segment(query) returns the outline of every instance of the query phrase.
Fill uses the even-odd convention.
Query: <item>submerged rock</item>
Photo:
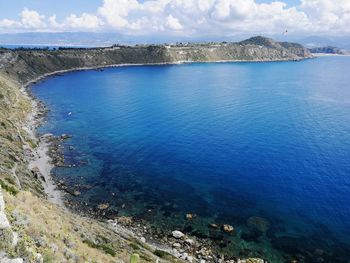
[[[188,220],[193,220],[191,219],[195,218],[195,215],[191,214],[192,213],[187,213],[186,216],[187,221]]]
[[[100,210],[104,210],[108,208],[109,208],[109,204],[107,203],[102,203],[100,204],[96,207]]]
[[[233,226],[226,224],[225,223],[222,227],[223,231],[227,233],[233,233],[234,231],[234,230]]]
[[[257,230],[265,234],[269,227],[269,222],[265,219],[261,217],[255,216],[248,218],[247,223],[248,227],[253,228],[251,229]]]
[[[210,227],[214,229],[220,228],[218,227],[220,226],[214,223],[212,223],[208,225],[210,226]]]
[[[262,259],[256,258],[247,258],[249,259],[238,260],[237,263],[264,263],[266,262]]]

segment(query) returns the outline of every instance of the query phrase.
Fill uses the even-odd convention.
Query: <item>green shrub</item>
[[[154,254],[159,257],[165,259],[171,257],[171,256],[168,252],[161,250],[157,250],[159,249],[155,250]]]
[[[96,244],[93,242],[89,240],[85,239],[84,241],[83,239],[83,243],[87,244],[90,247],[101,250],[110,255],[114,257],[115,255],[116,257],[116,253],[112,247],[106,244]]]
[[[135,253],[131,255],[130,259],[130,263],[138,263],[138,262],[140,258],[141,257],[137,254]]]
[[[14,187],[5,183],[4,181],[0,179],[0,184],[1,188],[8,192],[9,193],[15,196],[17,195],[19,191]]]

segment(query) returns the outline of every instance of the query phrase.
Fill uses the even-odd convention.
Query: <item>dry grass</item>
[[[7,193],[5,195],[6,204],[8,216],[15,231],[17,231],[21,239],[25,240],[25,247],[29,247],[37,253],[43,254],[45,262],[116,262],[117,259],[128,263],[131,254],[135,251],[127,244],[131,241],[126,240],[109,230],[99,223],[90,219],[80,217],[35,196],[29,192],[25,191],[21,191],[17,196],[13,196]],[[147,251],[141,258],[140,262],[154,262],[155,258]],[[103,248],[105,246],[116,252],[114,257],[108,254]],[[93,248],[86,240],[98,244],[97,248]],[[16,254],[23,255],[26,251],[17,251]]]

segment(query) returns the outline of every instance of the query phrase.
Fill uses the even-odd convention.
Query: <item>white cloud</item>
[[[177,18],[176,18],[171,15],[169,15],[166,20],[166,24],[169,29],[175,30],[179,30],[183,29],[183,27]]]
[[[45,16],[41,15],[36,11],[25,8],[21,13],[21,24],[24,28],[37,30],[35,29],[41,29],[46,27],[44,20]]]
[[[65,19],[63,23],[63,27],[66,28],[70,28],[75,30],[78,29],[96,30],[100,28],[103,24],[99,18],[97,16],[85,13],[84,13],[80,16],[78,16],[74,14],[72,14]]]
[[[0,31],[12,32],[10,30],[25,31],[41,30],[52,31],[76,31],[80,30],[95,31],[101,30],[108,31],[117,31],[121,33],[133,35],[158,34],[178,34],[192,36],[204,35],[209,36],[225,36],[243,33],[252,34],[279,34],[285,30],[295,34],[305,34],[309,33],[324,34],[350,34],[350,0],[302,0],[298,6],[290,7],[282,0],[269,3],[258,3],[254,0],[150,0],[141,2],[140,0],[103,0],[101,6],[93,13],[71,14],[59,21],[52,15],[47,18],[33,10],[25,9],[21,12],[21,17],[18,21],[7,19],[0,20]]]
[[[13,28],[17,28],[21,27],[21,23],[20,22],[8,19],[2,19],[4,20],[0,20],[0,28],[5,28],[5,29],[9,28],[9,29]]]

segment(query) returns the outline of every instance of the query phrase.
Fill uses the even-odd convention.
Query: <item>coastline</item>
[[[68,73],[72,72],[93,70],[113,68],[120,67],[145,66],[179,65],[184,64],[204,63],[208,64],[213,63],[254,63],[277,62],[290,62],[295,61],[293,62],[301,61],[309,59],[313,59],[317,57],[315,56],[311,57],[307,57],[298,59],[292,59],[288,58],[284,59],[266,60],[226,60],[204,61],[188,61],[190,60],[184,61],[169,62],[149,63],[124,63],[105,65],[86,67],[75,67],[70,69],[60,70],[53,71],[39,76],[34,79],[27,82],[23,85],[23,89],[28,89],[30,85],[32,85],[46,78],[60,74]]]
[[[38,174],[38,177],[40,177],[42,185],[49,201],[64,208],[62,194],[57,188],[51,175],[51,171],[54,167],[52,160],[48,153],[49,151],[50,144],[47,139],[47,136],[38,137],[37,128],[41,125],[44,120],[46,113],[44,106],[40,102],[40,101],[25,90],[25,95],[31,100],[32,104],[32,111],[29,115],[27,121],[23,127],[23,129],[27,131],[31,138],[37,142],[37,147],[34,149],[32,149],[32,157],[28,161],[28,169],[33,172]]]

